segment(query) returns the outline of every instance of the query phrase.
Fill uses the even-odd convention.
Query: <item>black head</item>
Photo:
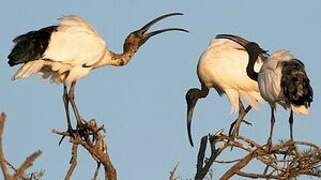
[[[163,19],[171,16],[180,15],[184,15],[181,13],[169,13],[171,14],[166,14],[156,18],[151,21],[144,26],[140,29],[129,34],[126,39],[124,45],[124,51],[127,51],[136,52],[139,48],[141,46],[150,38],[158,34],[169,31],[177,31],[190,32],[186,30],[179,28],[171,28],[163,29],[151,32],[147,32],[154,24]]]
[[[187,105],[187,127],[188,135],[191,146],[193,146],[193,142],[191,132],[191,125],[194,109],[199,98],[199,94],[198,96],[200,90],[195,88],[189,89],[185,96],[186,101]]]

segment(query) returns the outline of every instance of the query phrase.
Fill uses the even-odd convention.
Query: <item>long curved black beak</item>
[[[196,103],[188,102],[187,103],[187,130],[189,141],[192,147],[193,147],[193,141],[191,131],[191,126],[193,114]]]
[[[142,44],[148,40],[151,37],[164,32],[171,31],[177,31],[188,32],[190,31],[180,28],[171,28],[163,29],[147,33],[148,30],[155,24],[159,21],[163,19],[171,16],[182,15],[184,14],[182,13],[170,13],[158,17],[152,20],[145,25],[140,29],[132,33],[134,33],[138,35],[142,38],[141,40],[141,44]]]

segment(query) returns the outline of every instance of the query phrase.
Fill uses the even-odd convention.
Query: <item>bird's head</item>
[[[190,32],[186,30],[179,28],[171,28],[163,29],[151,32],[147,32],[154,24],[163,19],[171,16],[180,15],[184,15],[181,13],[169,13],[171,14],[166,14],[156,18],[149,22],[140,29],[130,33],[127,37],[124,44],[124,52],[129,52],[134,53],[150,38],[158,34],[169,31],[177,31]]]
[[[199,96],[198,95],[200,90],[195,88],[189,89],[185,96],[186,101],[187,105],[187,127],[188,135],[191,146],[193,146],[193,142],[191,132],[191,125],[194,109],[199,98]]]

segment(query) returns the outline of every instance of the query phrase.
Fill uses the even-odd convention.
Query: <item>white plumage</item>
[[[35,73],[41,74],[43,78],[51,77],[53,83],[63,83],[68,86],[73,82],[78,80],[88,75],[91,69],[95,67],[94,65],[100,61],[105,65],[111,64],[110,62],[112,57],[106,46],[105,42],[98,33],[94,30],[90,24],[81,18],[76,16],[66,16],[59,19],[59,24],[57,30],[51,34],[48,46],[41,59],[32,60],[21,67],[13,77],[15,79],[25,78]],[[82,66],[86,64],[86,68]]]
[[[59,83],[63,83],[64,87],[64,103],[66,112],[68,127],[68,131],[72,131],[69,114],[69,102],[71,103],[77,120],[77,129],[82,125],[80,116],[74,101],[74,92],[76,82],[89,74],[92,69],[102,67],[107,65],[120,66],[126,65],[141,46],[150,38],[158,34],[169,31],[179,31],[188,32],[187,30],[178,28],[171,28],[163,29],[151,32],[147,32],[154,24],[163,19],[171,16],[180,15],[184,15],[181,13],[169,13],[156,18],[148,23],[140,29],[129,34],[126,39],[123,46],[123,52],[119,54],[115,53],[108,49],[105,42],[102,38],[90,24],[83,19],[77,16],[66,16],[59,18],[58,25],[46,27],[38,30],[28,32],[17,37],[12,41],[16,44],[8,57],[10,66],[21,64],[22,65],[12,78],[13,80],[26,78],[33,74],[38,73],[45,79],[50,78],[52,82]],[[68,85],[70,87],[68,93],[67,90]]]
[[[249,55],[241,44],[249,43],[248,41],[238,36],[232,35],[222,34],[216,36],[216,38],[210,41],[208,48],[203,52],[199,60],[197,68],[197,72],[201,85],[201,89],[193,88],[186,93],[187,108],[187,129],[191,145],[193,146],[192,138],[190,133],[192,117],[194,108],[198,99],[203,98],[207,96],[210,88],[214,88],[221,95],[226,93],[231,105],[231,112],[235,112],[240,109],[238,120],[236,126],[233,131],[232,135],[238,134],[239,128],[239,123],[243,120],[244,108],[241,99],[245,99],[252,107],[256,108],[263,100],[260,94],[256,78],[251,76],[255,71],[258,72],[262,66],[265,56],[260,56],[252,62],[249,61]],[[231,131],[233,126],[231,126]]]
[[[220,93],[226,93],[231,105],[231,112],[237,112],[239,105],[239,100],[241,97],[248,101],[248,102],[252,107],[257,108],[258,102],[262,102],[262,98],[260,95],[257,82],[253,80],[248,76],[246,72],[246,68],[248,64],[248,53],[244,50],[242,46],[231,40],[227,39],[215,39],[210,42],[209,46],[202,54],[199,60],[197,70],[198,76],[200,80],[206,87],[210,88],[214,88]],[[262,59],[258,57],[258,61],[255,63],[254,70],[258,72],[263,63]]]

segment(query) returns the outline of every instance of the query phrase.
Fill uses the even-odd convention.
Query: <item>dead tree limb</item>
[[[65,177],[65,180],[69,180],[70,179],[77,164],[77,160],[78,146],[77,144],[73,144],[72,147],[72,153],[71,151],[72,156],[70,162],[70,166]]]
[[[4,156],[3,145],[3,139],[4,127],[6,119],[6,117],[5,113],[1,113],[0,116],[0,163],[2,172],[5,180],[11,180],[24,179],[28,179],[25,175],[25,171],[32,166],[34,161],[42,154],[42,150],[38,150],[30,155],[26,159],[19,168],[15,168],[12,164],[7,161]],[[11,175],[10,175],[8,166],[12,168],[14,171],[15,172]]]
[[[221,176],[221,180],[229,179],[234,176],[239,176],[249,178],[286,179],[292,179],[301,176],[321,177],[321,148],[312,143],[303,141],[281,141],[279,144],[273,145],[271,149],[264,145],[261,145],[253,140],[243,136],[237,136],[234,140],[230,140],[228,136],[224,134],[222,129],[213,135],[204,136],[201,140],[201,142],[198,154],[197,167],[195,178],[195,180],[200,180],[204,178],[213,164],[228,163],[233,165]],[[245,152],[245,156],[234,160],[224,161],[216,159],[229,147],[240,150]],[[244,172],[242,169],[248,165],[253,159],[266,166],[263,172]],[[206,146],[209,141],[211,148],[211,153],[209,158],[205,157]]]
[[[175,166],[173,170],[171,171],[170,172],[169,180],[178,180],[179,178],[180,177],[176,177],[176,172],[179,165],[179,161]]]
[[[98,127],[96,122],[93,118],[92,120],[88,121],[83,120],[85,129],[78,130],[71,134],[70,133],[62,132],[55,130],[51,131],[55,134],[68,137],[70,138],[70,142],[73,146],[71,162],[71,165],[68,172],[66,176],[67,179],[71,177],[73,171],[77,164],[76,162],[77,154],[77,146],[80,145],[89,152],[92,157],[97,163],[97,167],[94,173],[94,178],[98,177],[97,176],[100,165],[101,163],[104,167],[105,173],[105,180],[117,180],[117,176],[116,169],[114,168],[107,152],[107,146],[104,139],[104,135],[99,131],[105,131],[103,127]]]

